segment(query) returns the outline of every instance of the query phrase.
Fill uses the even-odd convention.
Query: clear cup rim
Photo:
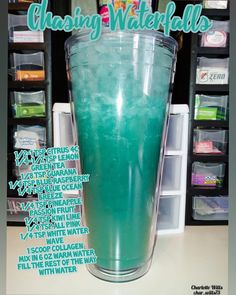
[[[115,35],[119,36],[130,35],[130,36],[134,35],[138,35],[155,38],[155,40],[157,44],[162,44],[168,48],[172,50],[178,50],[178,44],[176,40],[172,37],[170,36],[165,36],[163,32],[159,31],[149,30],[137,30],[133,31],[129,30],[120,30],[112,31],[107,27],[103,27],[102,30],[101,35]],[[69,37],[65,42],[65,51],[69,52],[73,45],[74,45],[78,42],[97,42],[95,41],[90,41],[89,36],[92,30],[81,30]]]

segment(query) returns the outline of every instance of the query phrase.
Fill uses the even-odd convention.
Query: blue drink
[[[169,108],[170,88],[172,80],[176,54],[176,44],[173,39],[164,37],[161,33],[153,32],[119,32],[113,33],[104,31],[101,39],[95,42],[88,41],[88,35],[84,34],[72,37],[67,44],[68,72],[71,83],[73,113],[76,124],[83,173],[87,173],[91,175],[89,183],[84,186],[84,207],[86,223],[90,230],[88,237],[88,245],[96,250],[97,264],[87,267],[96,276],[109,281],[127,281],[140,277],[149,270],[155,239],[158,201],[159,175],[162,160],[163,140],[167,116]]]

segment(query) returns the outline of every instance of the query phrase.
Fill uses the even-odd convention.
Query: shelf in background
[[[8,11],[24,11],[28,10],[29,6],[33,3],[9,3],[8,6]]]
[[[15,161],[15,158],[14,153],[12,153],[8,152],[7,159],[9,161]]]
[[[227,85],[223,84],[225,85],[220,85],[204,84],[196,84],[195,89],[197,93],[201,92],[202,94],[202,92],[219,93],[228,93],[229,91],[229,87],[228,83]]]
[[[47,82],[45,81],[8,81],[8,88],[11,89],[45,89],[47,85]]]
[[[204,127],[208,128],[212,127],[219,128],[229,128],[229,123],[228,121],[212,120],[193,120],[192,123],[193,127]]]
[[[185,153],[181,150],[169,150],[167,149],[165,153],[165,156],[183,156],[184,154]]]
[[[228,57],[229,55],[229,47],[224,48],[210,47],[200,47],[199,46],[197,55],[200,56],[215,56]]]
[[[228,225],[228,221],[220,220],[214,220],[210,221],[204,220],[205,221],[201,220],[196,220],[192,219],[189,223],[188,221],[188,225],[197,226],[202,226],[200,225],[208,226],[227,225]]]
[[[44,51],[46,48],[46,44],[44,43],[9,43],[8,46],[8,50],[11,51],[29,50],[39,50]]]
[[[18,193],[17,189],[13,190],[9,190],[11,189],[8,186],[7,193],[7,198],[10,199],[17,199],[17,201],[22,202],[38,201],[38,199],[37,195],[28,195],[27,193],[23,196],[19,196]],[[16,180],[12,180],[13,182]]]
[[[220,17],[221,19],[223,18],[227,19],[230,15],[229,9],[203,9],[202,11],[202,15],[204,15],[214,17],[214,16],[216,17]]]
[[[227,155],[217,154],[212,155],[200,154],[193,154],[192,157],[192,161],[207,162],[213,163],[224,162],[228,162],[228,157]]]
[[[164,196],[162,197],[169,196],[179,196],[183,193],[182,192],[181,190],[163,190],[160,192],[160,196]]]
[[[38,200],[37,195],[33,195],[30,197],[26,194],[23,196],[19,196],[17,190],[18,189],[12,190],[9,189],[11,188],[8,188],[7,193],[7,198],[10,199],[19,199],[19,201],[36,201]],[[13,182],[15,181],[14,179]]]
[[[33,201],[31,200],[35,201],[39,200],[37,199],[37,195],[30,195],[30,198],[29,195],[27,193],[23,196],[19,196],[18,193],[17,189],[13,190],[9,190],[11,189],[8,186],[7,193],[7,198],[12,199],[18,199],[24,201]],[[15,181],[14,179],[13,182]]]
[[[25,222],[11,221],[7,221],[7,226],[21,227],[25,226]]]
[[[40,125],[45,125],[47,121],[47,119],[45,118],[34,117],[32,118],[9,118],[8,120],[8,124],[11,125],[15,125],[19,124],[30,125],[34,124],[35,126],[35,124]]]
[[[7,198],[20,198],[19,196],[17,190],[18,189],[12,190],[8,187],[10,186],[8,184],[7,191]],[[20,197],[23,199],[27,198],[24,196],[22,197]],[[13,182],[17,180],[12,180]],[[9,181],[11,181],[10,179]]]
[[[193,187],[189,189],[188,192],[189,193],[193,196],[195,195],[210,196],[216,196],[220,195],[227,196],[228,194],[228,189],[226,188],[212,188],[208,187],[204,188],[200,187]]]
[[[7,175],[8,181],[15,181],[16,179],[14,171],[14,164],[15,160],[14,151],[14,147],[12,144],[12,138],[13,134],[12,130],[17,124],[28,125],[40,125],[46,127],[47,140],[46,147],[52,146],[52,91],[52,56],[51,52],[52,48],[51,31],[47,29],[44,33],[44,42],[34,42],[8,43],[8,53],[25,51],[30,52],[42,51],[44,53],[45,69],[45,80],[41,81],[13,81],[13,76],[11,76],[11,71],[8,72],[8,93],[12,91],[34,91],[45,90],[45,97],[46,117],[14,118],[13,118],[11,110],[10,100],[8,106],[8,155],[7,153],[8,168]],[[16,202],[18,208],[18,203],[28,201],[35,200],[36,195],[33,195],[33,199],[28,196],[31,196],[27,193],[19,197],[17,189],[10,190],[9,185],[7,185],[6,199],[8,200],[7,221],[7,226],[25,226],[24,219],[29,214],[14,207],[14,201]],[[8,13],[16,14],[19,15],[23,13],[26,13],[33,1],[26,1],[23,3],[8,3]],[[48,10],[49,12],[52,1],[48,0]],[[34,0],[34,3],[38,3],[42,1]],[[39,38],[38,41],[42,41]]]
[[[204,196],[208,197],[219,196],[229,196],[228,183],[228,165],[229,161],[228,154],[193,154],[194,146],[194,129],[198,128],[207,129],[216,129],[229,130],[228,116],[225,120],[194,120],[196,94],[205,95],[220,96],[229,95],[229,84],[210,84],[211,81],[207,81],[208,84],[197,84],[196,76],[198,64],[198,57],[202,57],[222,59],[229,57],[230,53],[229,42],[231,34],[227,33],[227,40],[226,47],[201,47],[201,34],[191,34],[191,47],[190,51],[191,57],[189,87],[189,103],[191,116],[190,120],[188,156],[187,188],[186,207],[186,212],[185,225],[204,226],[208,225],[212,226],[219,225],[227,225],[229,221],[221,220],[200,220],[194,219],[193,198],[195,196]],[[192,186],[192,163],[195,162],[212,163],[225,163],[226,168],[225,171],[224,180],[222,184],[223,188],[207,186]],[[229,6],[228,9],[203,9],[201,13],[209,18],[209,19],[223,21],[229,20]]]

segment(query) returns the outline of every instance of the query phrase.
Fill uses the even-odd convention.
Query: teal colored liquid
[[[98,43],[80,44],[74,50],[75,54],[71,56],[69,63],[72,88],[73,105],[80,149],[81,162],[83,173],[90,174],[90,182],[84,186],[85,197],[84,206],[86,221],[90,231],[88,238],[88,246],[94,248],[98,258],[97,266],[110,270],[123,271],[143,266],[151,258],[154,239],[156,212],[156,195],[157,177],[163,131],[166,113],[173,62],[172,56],[166,48],[158,47],[151,52],[152,44],[139,45],[139,49],[133,49],[129,39],[122,41],[101,39]]]

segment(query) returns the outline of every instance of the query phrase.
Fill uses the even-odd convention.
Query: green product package
[[[214,107],[210,108],[204,107],[202,108],[198,108],[196,114],[196,118],[194,119],[201,120],[217,120],[217,108],[212,108]]]
[[[32,116],[39,117],[45,116],[45,104],[17,104],[14,109],[15,113],[15,117],[17,118],[34,117]]]
[[[227,112],[227,96],[214,96],[196,95],[195,100],[195,120],[226,120]]]

